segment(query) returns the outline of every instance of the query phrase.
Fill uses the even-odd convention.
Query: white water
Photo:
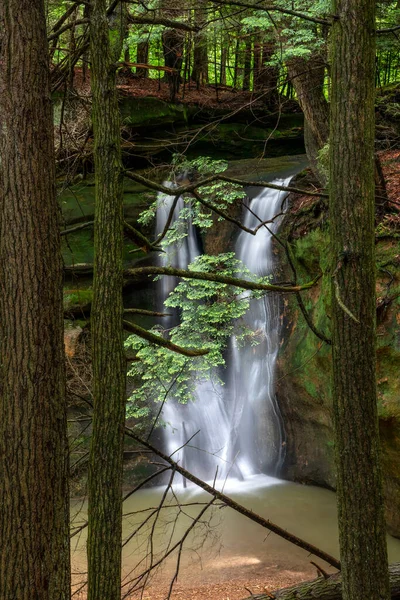
[[[206,480],[219,479],[222,484],[228,477],[243,480],[262,472],[271,475],[278,475],[284,456],[284,436],[279,411],[275,401],[274,384],[274,373],[279,344],[280,314],[278,295],[266,294],[261,300],[252,300],[245,321],[249,328],[256,330],[259,344],[255,346],[238,347],[235,339],[231,339],[226,372],[223,376],[226,382],[225,387],[205,380],[197,384],[194,401],[185,405],[179,404],[170,398],[163,409],[163,419],[167,424],[165,439],[167,450],[184,467]],[[279,222],[278,218],[267,228],[261,227],[255,236],[241,231],[236,244],[236,254],[250,270],[258,275],[273,274],[274,260],[272,253],[272,232],[276,231]],[[285,193],[265,188],[250,203],[250,211],[246,210],[244,217],[245,226],[252,229],[281,212]],[[191,223],[186,223],[187,235],[181,243],[169,246],[166,254],[160,259],[161,264],[184,268],[200,254],[201,250],[195,230]],[[157,234],[163,231],[175,197],[160,194],[157,215]],[[177,283],[172,277],[163,277],[159,284],[159,308]],[[173,220],[177,220],[184,201],[180,198],[175,209]],[[290,179],[273,182],[287,186]],[[163,326],[169,327],[174,324],[171,319],[168,324]]]

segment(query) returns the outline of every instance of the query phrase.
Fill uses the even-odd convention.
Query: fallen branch
[[[164,317],[171,316],[171,313],[165,313],[154,311],[144,309],[136,308],[125,308],[124,311],[125,314],[135,314],[154,317]]]
[[[68,229],[62,230],[60,233],[61,236],[65,236],[93,225],[94,221],[92,220],[75,226]]]
[[[244,600],[269,600],[267,599],[281,600],[342,600],[342,595],[341,590],[342,578],[341,574],[337,573],[328,578],[320,577],[312,581],[308,581],[286,588],[263,594],[254,595]],[[389,571],[391,591],[391,599],[396,600],[400,599],[400,563],[395,563],[389,566]]]

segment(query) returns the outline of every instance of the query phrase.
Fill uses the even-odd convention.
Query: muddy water
[[[179,583],[187,587],[247,579],[251,581],[260,577],[267,580],[285,572],[297,579],[315,576],[315,569],[309,562],[314,559],[319,565],[329,569],[323,562],[264,529],[229,508],[221,508],[217,506],[208,509],[188,536],[184,543],[180,566]],[[124,593],[131,590],[141,573],[157,563],[163,553],[174,546],[210,500],[210,495],[191,487],[173,486],[173,491],[169,493],[164,500],[163,508],[156,513],[156,509],[164,495],[165,488],[158,487],[137,492],[124,503],[124,514],[123,537],[125,542],[123,560]],[[258,474],[241,483],[234,479],[218,484],[225,492],[250,509],[334,556],[338,557],[338,537],[336,521],[336,499],[334,493],[320,488],[299,485]],[[84,582],[86,569],[85,550],[86,533],[84,529],[80,535],[73,538],[73,550],[72,559],[75,582]],[[163,566],[161,571],[152,568],[149,580],[142,578],[139,583],[166,584],[175,572],[178,553],[178,548]],[[75,500],[73,504],[74,526],[86,519],[86,502]],[[391,562],[400,561],[400,540],[388,537],[389,558]]]

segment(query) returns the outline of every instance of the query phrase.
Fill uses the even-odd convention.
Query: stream
[[[289,581],[315,577],[316,571],[309,561],[314,560],[326,569],[330,570],[322,561],[273,534],[229,508],[211,508],[185,542],[178,581],[181,586],[190,588],[209,584],[247,580],[251,589],[253,581],[262,578],[266,583],[285,573]],[[225,492],[250,509],[336,557],[339,557],[336,515],[336,498],[334,493],[325,489],[297,484],[262,475],[248,477],[245,482],[232,479],[221,483]],[[163,551],[180,539],[195,516],[204,508],[204,504],[196,505],[192,503],[206,503],[211,499],[208,494],[193,487],[185,489],[178,484],[173,486],[174,494],[168,495],[153,532],[154,563]],[[128,591],[131,579],[150,566],[150,536],[154,523],[154,516],[123,549],[123,566],[124,592]],[[165,487],[157,487],[138,491],[124,503],[123,539],[127,539],[138,526],[158,505],[165,491]],[[85,553],[86,529],[72,539],[72,558],[75,581],[82,581],[86,570],[86,558]],[[169,582],[175,571],[177,556],[177,552],[153,575],[148,583],[167,590]],[[78,526],[86,519],[87,501],[74,500],[72,510],[75,515],[73,526]],[[388,536],[389,561],[400,561],[400,540]],[[177,499],[182,506],[176,509]],[[243,590],[242,598],[248,594]],[[174,526],[179,511],[179,518]]]

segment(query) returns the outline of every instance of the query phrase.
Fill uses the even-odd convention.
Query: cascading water
[[[228,364],[228,400],[232,405],[231,433],[232,443],[236,443],[237,462],[244,477],[260,472],[278,475],[284,459],[284,437],[279,408],[276,402],[274,385],[275,365],[279,347],[280,319],[280,298],[278,294],[267,293],[261,300],[251,300],[249,309],[244,319],[249,328],[256,332],[259,343],[255,346],[238,346],[235,337],[231,341],[231,359]],[[260,228],[255,236],[241,230],[236,245],[236,255],[250,271],[260,276],[273,275],[275,259],[272,250],[272,238],[279,225],[279,218]],[[245,214],[244,225],[253,230],[263,222],[268,221],[281,212],[282,204],[287,194],[276,190],[264,188],[251,202]],[[273,181],[278,185],[287,186],[291,178]]]
[[[182,405],[169,398],[163,409],[163,419],[167,424],[165,436],[167,451],[186,468],[204,479],[224,479],[229,476],[242,479],[261,472],[272,474],[278,473],[282,463],[284,442],[279,411],[275,401],[274,386],[274,370],[279,344],[279,297],[267,293],[262,299],[252,300],[245,320],[248,327],[257,331],[258,346],[239,347],[235,338],[231,339],[224,386],[208,381],[199,382],[196,386],[194,402]],[[272,234],[278,226],[277,219],[267,227],[261,227],[255,236],[241,231],[236,244],[236,255],[251,271],[261,276],[272,274],[274,266],[272,251]],[[262,222],[267,221],[280,212],[286,193],[264,188],[251,202],[245,216],[245,226],[253,229]],[[162,265],[186,268],[201,252],[195,229],[189,221],[185,226],[187,236],[177,245],[171,244],[160,260]],[[158,199],[157,222],[157,234],[164,230],[175,197],[160,194]],[[178,282],[170,277],[163,277],[159,283],[159,304],[163,302]],[[172,222],[177,220],[184,204],[181,197],[176,204]],[[285,181],[280,180],[274,183],[288,185],[289,179]]]

